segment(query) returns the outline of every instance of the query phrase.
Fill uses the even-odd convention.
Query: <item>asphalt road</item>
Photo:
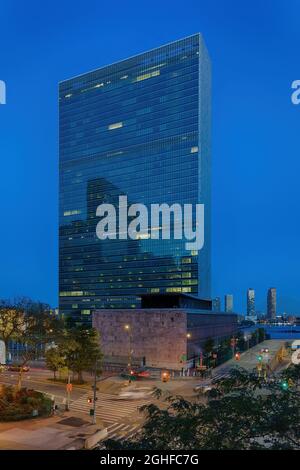
[[[34,388],[34,389],[54,396],[55,400],[58,404],[61,403],[66,396],[66,385],[64,384],[51,383],[48,379],[54,376],[52,374],[50,371],[43,369],[37,369],[31,368],[31,370],[23,375],[23,386],[29,388]],[[15,385],[18,380],[18,373],[16,372],[5,371],[5,372],[0,373],[0,383],[10,385]],[[79,398],[87,393],[87,389],[82,388],[74,386],[71,395],[71,400],[78,400]]]

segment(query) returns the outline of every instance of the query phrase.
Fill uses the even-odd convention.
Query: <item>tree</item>
[[[56,380],[56,372],[57,372],[64,367],[65,367],[65,359],[62,355],[62,354],[61,350],[57,347],[54,346],[52,347],[46,351],[45,356],[46,364],[48,369],[52,371],[54,376],[54,380]]]
[[[203,349],[206,354],[210,354],[213,351],[214,347],[214,340],[212,338],[208,338],[205,342],[203,346]]]
[[[54,339],[63,327],[62,321],[50,314],[50,309],[49,305],[41,302],[36,302],[26,297],[22,297],[10,301],[0,300],[0,339],[4,341],[7,355],[8,351],[8,345],[11,340],[23,345],[29,343],[29,334],[36,339],[36,346],[40,345],[41,347]],[[37,346],[36,353],[38,348]]]
[[[24,312],[20,309],[12,305],[8,302],[2,301],[0,305],[0,339],[4,341],[6,351],[6,355],[8,355],[8,345],[10,341],[17,341],[23,337],[24,333]]]
[[[258,328],[257,330],[258,342],[262,342],[266,339],[265,330],[264,328]]]
[[[83,383],[83,371],[90,370],[94,370],[97,363],[97,372],[100,373],[102,360],[102,355],[99,343],[99,335],[96,329],[92,328],[87,328],[83,325],[73,327],[69,330],[65,330],[64,335],[61,337],[59,347],[62,356],[65,357],[65,363],[69,370],[70,370],[78,374],[78,382]]]
[[[266,381],[242,369],[233,369],[229,377],[216,382],[215,386],[209,394],[207,402],[203,402],[203,398],[198,400],[189,401],[180,396],[167,398],[167,407],[160,407],[155,404],[148,405],[143,408],[146,418],[141,434],[135,440],[120,442],[111,440],[106,443],[107,449],[186,450],[207,450],[300,449],[300,400],[299,393],[295,385],[288,388],[282,386],[282,376]]]
[[[60,330],[61,326],[60,321],[55,318],[50,316],[47,312],[43,311],[35,314],[24,314],[23,321],[23,335],[17,340],[22,347],[21,361],[19,367],[17,388],[19,391],[22,387],[22,383],[24,368],[28,363],[28,362],[33,360],[44,350],[46,345],[54,341],[54,339]]]
[[[240,351],[244,351],[246,348],[246,341],[242,332],[238,332],[237,337],[237,344],[238,348]]]

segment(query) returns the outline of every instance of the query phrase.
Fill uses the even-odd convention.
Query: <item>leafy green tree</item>
[[[56,373],[60,370],[65,367],[66,362],[64,357],[60,348],[56,347],[52,347],[46,351],[45,356],[46,364],[48,369],[52,371],[53,371],[53,377],[55,381],[56,379]]]
[[[182,450],[245,450],[260,449],[271,450],[300,449],[300,397],[296,386],[287,388],[282,386],[282,377],[274,378],[266,381],[242,369],[233,369],[229,377],[216,382],[214,387],[209,394],[206,403],[202,396],[197,400],[189,401],[180,396],[167,398],[166,406],[161,407],[156,404],[147,405],[143,409],[146,416],[146,420],[141,433],[137,439],[122,442],[110,440],[106,442],[106,448],[111,449]]]
[[[22,388],[23,370],[26,365],[31,361],[35,359],[44,351],[46,346],[52,343],[57,335],[61,333],[61,322],[54,317],[50,316],[48,312],[43,311],[33,314],[24,313],[22,328],[23,332],[22,336],[18,338],[18,342],[22,347],[22,351],[18,378],[17,389],[19,390]]]
[[[8,302],[2,301],[0,305],[0,339],[4,342],[6,350],[6,356],[8,353],[8,345],[11,340],[18,341],[23,336],[24,332],[24,312],[18,308],[12,305]]]
[[[66,330],[62,338],[61,337],[59,348],[63,357],[65,357],[66,366],[72,371],[78,375],[78,382],[83,383],[83,371],[94,370],[97,364],[97,370],[100,374],[102,361],[102,355],[99,343],[99,335],[96,329],[92,328],[87,328],[84,326],[76,326],[68,330]]]
[[[50,308],[48,304],[33,301],[28,298],[23,297],[8,301],[0,300],[0,339],[4,341],[6,348],[6,354],[8,351],[8,345],[11,340],[23,345],[27,340],[29,341],[28,335],[34,336],[36,340],[40,335],[40,345],[46,344],[55,338],[60,330],[64,327],[59,319],[50,314]]]
[[[292,387],[299,387],[300,383],[300,364],[292,364],[286,369],[282,372],[282,376],[283,380],[286,380],[290,383]]]

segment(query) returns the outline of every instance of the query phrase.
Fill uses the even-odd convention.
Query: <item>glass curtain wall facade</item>
[[[60,134],[60,199],[59,228],[59,307],[62,314],[71,316],[77,321],[90,321],[92,310],[103,308],[134,308],[140,305],[140,295],[154,293],[188,293],[206,298],[210,296],[210,134],[211,105],[210,62],[201,34],[189,37],[60,83],[59,90]],[[127,195],[128,204],[141,203],[148,207],[153,203],[205,204],[205,247],[198,252],[185,250],[185,240],[153,240],[145,236],[135,240],[99,240],[96,235],[96,227],[99,220],[95,211],[101,203],[118,204],[118,197]]]

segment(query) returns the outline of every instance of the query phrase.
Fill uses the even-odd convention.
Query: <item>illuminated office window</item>
[[[123,127],[123,123],[122,122],[118,122],[116,123],[110,124],[108,127],[109,130],[112,130],[117,129]]]
[[[160,74],[160,72],[161,71],[157,70],[155,71],[138,76],[136,78],[134,81],[138,82],[141,81],[157,76],[161,75]]]

